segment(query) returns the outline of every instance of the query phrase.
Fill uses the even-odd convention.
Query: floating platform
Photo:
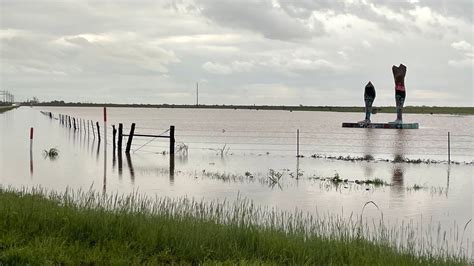
[[[404,123],[400,124],[390,123],[371,123],[367,124],[359,123],[352,123],[348,122],[350,123],[342,123],[342,127],[351,128],[376,128],[397,129],[416,129],[420,128],[418,123]]]

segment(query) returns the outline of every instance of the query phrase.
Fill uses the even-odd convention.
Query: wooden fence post
[[[118,140],[117,144],[118,148],[118,153],[121,153],[122,149],[123,132],[123,124],[121,123],[119,123],[118,132]]]
[[[170,151],[170,156],[173,156],[174,158],[175,150],[175,139],[174,135],[175,131],[175,126],[171,125],[173,126],[170,126],[170,147],[169,145]]]
[[[130,153],[131,146],[134,134],[135,127],[135,123],[133,123],[132,122],[130,131],[127,142],[126,151],[125,151],[127,154]]]
[[[113,150],[115,154],[116,144],[116,135],[117,131],[114,124],[113,126],[112,124],[113,133],[112,131],[113,135]]]
[[[32,176],[33,172],[33,133],[34,129],[32,126],[30,129],[30,173]]]
[[[77,128],[76,125],[76,120],[77,119],[73,118],[73,124],[74,130],[75,132]]]
[[[175,137],[174,135],[175,131],[175,127],[176,126],[172,125],[170,127],[169,133],[170,131],[170,155],[169,159],[170,159],[169,165],[170,169],[170,179],[174,180],[175,159]]]
[[[103,151],[106,151],[107,147],[107,120],[106,107],[103,107],[103,111],[104,127],[104,144],[105,150]]]
[[[98,139],[99,143],[101,141],[100,132],[100,128],[98,120],[96,123],[97,131]]]
[[[71,128],[71,117],[68,115],[69,128]]]

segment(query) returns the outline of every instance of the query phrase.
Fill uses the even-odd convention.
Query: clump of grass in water
[[[106,195],[92,191],[77,191],[67,190],[63,194],[38,188],[18,190],[0,188],[0,220],[4,222],[0,228],[0,242],[2,246],[0,262],[7,264],[51,263],[94,264],[192,263],[199,264],[207,262],[293,264],[467,264],[467,257],[456,250],[435,250],[431,243],[424,243],[421,235],[415,234],[416,229],[402,224],[401,228],[387,228],[382,222],[371,230],[370,223],[364,223],[362,215],[368,203],[364,205],[360,219],[355,215],[347,219],[333,215],[313,216],[298,210],[287,212],[255,206],[253,202],[239,197],[235,202],[223,201],[204,202],[188,198],[151,198],[135,193],[127,195]]]
[[[45,158],[48,158],[52,160],[58,159],[57,158],[59,155],[59,150],[56,148],[51,148],[48,150],[44,150],[43,153]]]
[[[283,176],[284,172],[275,171],[274,169],[269,169],[269,174],[268,172],[267,177],[269,181],[269,186],[273,188],[276,184],[281,189],[280,181]]]

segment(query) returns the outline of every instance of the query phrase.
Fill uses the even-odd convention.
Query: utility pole
[[[200,105],[199,104],[199,89],[198,82],[196,82],[196,106]]]

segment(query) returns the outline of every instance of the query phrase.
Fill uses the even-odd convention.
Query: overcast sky
[[[44,101],[55,100],[95,102],[195,104],[196,81],[200,88],[200,104],[328,105],[363,105],[363,88],[369,80],[376,86],[377,95],[374,105],[394,105],[394,88],[391,65],[403,63],[407,66],[407,105],[473,106],[473,0],[422,1],[410,0],[389,1],[361,0],[332,1],[290,0],[244,0],[78,1],[1,0],[0,27],[0,90],[6,89],[15,94],[17,100],[24,100],[35,96]]]

